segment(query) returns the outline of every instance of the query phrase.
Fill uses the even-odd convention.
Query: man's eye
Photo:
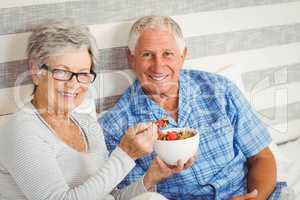
[[[142,54],[142,57],[148,58],[146,57],[151,57],[151,53],[146,52]]]
[[[173,52],[164,52],[163,55],[167,57],[174,55]]]

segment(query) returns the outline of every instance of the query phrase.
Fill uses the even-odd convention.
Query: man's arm
[[[234,137],[234,141],[241,149],[247,158],[248,174],[247,179],[248,193],[240,196],[236,196],[230,199],[232,200],[265,200],[274,190],[276,182],[276,164],[273,156],[268,147],[272,139],[269,134],[267,129],[256,115],[255,111],[253,109],[236,86],[229,82],[227,89],[227,113],[230,120],[235,131]]]
[[[254,190],[255,188],[258,191],[257,200],[263,200],[267,199],[274,189],[276,184],[276,165],[274,157],[272,153],[269,148],[265,148],[257,154],[249,158],[247,163],[248,165],[249,172],[248,173],[248,190],[249,192]]]

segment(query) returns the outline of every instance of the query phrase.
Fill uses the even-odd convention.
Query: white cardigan
[[[96,121],[88,115],[80,114],[73,114],[73,119],[81,128],[85,136],[88,147],[87,152],[79,152],[67,145],[55,135],[46,123],[38,114],[36,110],[30,102],[16,113],[0,132],[0,199],[17,200],[89,200],[112,199],[111,192],[129,172],[135,166],[135,162],[120,148],[116,148],[109,157],[101,129]],[[129,199],[142,193],[147,192],[143,184],[142,178],[140,180],[121,190],[115,190],[112,194],[117,199]]]

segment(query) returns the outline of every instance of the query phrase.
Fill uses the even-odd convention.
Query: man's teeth
[[[167,76],[168,75],[160,76],[152,76],[154,75],[150,76],[151,78],[152,79],[156,81],[160,81],[166,78]]]
[[[61,95],[71,97],[75,97],[76,95],[76,93],[66,92],[60,92]]]

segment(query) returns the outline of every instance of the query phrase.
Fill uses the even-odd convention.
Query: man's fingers
[[[184,169],[187,169],[191,167],[192,166],[195,159],[195,156],[191,157],[184,165]]]
[[[197,160],[197,153],[196,153],[191,157],[195,160],[193,161]]]
[[[158,157],[160,156],[156,156],[156,160],[158,164],[161,169],[166,169],[167,167],[167,165]]]
[[[255,188],[253,191],[244,195],[245,200],[246,199],[249,199],[257,197],[258,193],[258,192]]]
[[[173,172],[176,173],[177,173],[181,172],[184,168],[184,164],[180,159],[179,161],[178,159],[177,164],[173,169]]]

